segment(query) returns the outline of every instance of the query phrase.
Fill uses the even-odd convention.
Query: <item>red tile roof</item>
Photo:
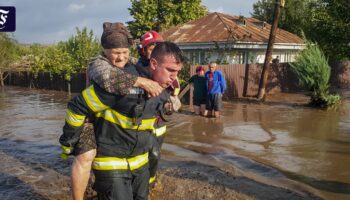
[[[177,43],[204,43],[233,41],[246,42],[268,43],[271,26],[270,24],[265,23],[265,28],[263,28],[263,22],[253,18],[245,18],[246,25],[241,25],[240,17],[214,12],[196,20],[191,21],[187,23],[173,27],[163,32],[162,35],[165,39]],[[303,40],[296,35],[282,29],[277,29],[275,43],[284,43],[303,44]]]

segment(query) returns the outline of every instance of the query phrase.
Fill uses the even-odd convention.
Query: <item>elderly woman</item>
[[[193,101],[195,114],[205,116],[206,114],[206,100],[207,92],[205,74],[205,70],[203,66],[198,66],[196,69],[196,74],[191,77],[188,82],[193,85],[194,89]]]

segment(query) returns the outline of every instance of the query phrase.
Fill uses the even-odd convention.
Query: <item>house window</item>
[[[206,64],[205,52],[203,51],[193,51],[186,53],[186,55],[189,60],[191,64]]]
[[[234,53],[235,54],[228,56],[231,58],[227,61],[230,61],[227,63],[234,64],[243,64],[244,62],[245,57],[244,52],[238,52]]]
[[[194,54],[194,58],[193,62],[194,60],[193,64],[199,64],[200,62],[200,53],[197,51],[195,51]]]
[[[246,63],[249,64],[253,64],[258,63],[259,59],[258,60],[258,56],[256,52],[247,52],[247,58]]]
[[[200,62],[198,62],[202,65],[207,63],[205,63],[206,61],[205,56],[205,52],[204,51],[200,51]]]
[[[290,62],[291,61],[289,52],[285,52],[284,58],[283,62]]]

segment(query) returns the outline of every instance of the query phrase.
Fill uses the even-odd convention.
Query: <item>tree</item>
[[[36,75],[39,72],[47,72],[64,76],[67,81],[70,81],[71,75],[72,73],[79,72],[83,70],[87,67],[89,60],[97,55],[101,49],[100,45],[98,41],[94,35],[92,31],[88,31],[86,27],[81,30],[76,27],[76,34],[68,39],[68,41],[60,41],[57,45],[53,45],[48,47],[43,47],[39,45],[32,45],[30,48],[30,54],[32,70]]]
[[[299,80],[301,86],[305,88],[309,93],[307,94],[311,97],[310,104],[317,107],[325,107],[333,105],[340,101],[340,95],[333,95],[329,94],[329,82],[331,70],[328,64],[328,62],[324,54],[320,49],[318,45],[311,42],[304,38],[306,44],[306,48],[296,57],[296,62],[290,64],[292,69],[296,74]]]
[[[281,15],[278,27],[301,36],[302,32],[308,24],[311,15],[310,8],[311,3],[316,0],[286,0],[284,9],[281,11]],[[276,0],[260,0],[253,4],[253,13],[251,13],[252,17],[253,17],[262,21],[265,21],[271,24],[273,19],[273,15],[274,7]]]
[[[88,31],[88,30],[85,26],[81,31],[77,26],[76,31],[76,35],[71,36],[66,42],[59,42],[58,44],[58,48],[72,57],[75,61],[76,62],[74,66],[71,66],[77,71],[79,71],[86,68],[90,59],[98,54],[98,52],[102,50],[101,49],[100,45],[97,39],[94,35],[92,30]]]
[[[207,8],[201,4],[201,0],[171,0],[167,1],[155,0],[131,0],[132,5],[131,8],[128,8],[131,16],[133,16],[134,20],[127,22],[130,31],[134,38],[138,38],[147,31],[154,30],[159,32],[164,30],[172,26],[180,24],[187,22],[191,20],[197,19],[207,14]]]
[[[17,57],[18,59],[18,50],[17,43],[11,35],[4,33],[0,33],[0,80],[0,86],[4,86],[4,81],[7,77],[9,75],[4,76],[4,72],[11,69],[11,64],[13,64],[16,59]]]
[[[281,28],[301,36],[301,32],[305,32],[306,37],[318,43],[320,48],[324,51],[325,55],[332,61],[341,60],[346,60],[350,59],[350,5],[348,0],[287,0],[284,11],[283,10],[279,26]],[[272,12],[274,0],[260,0],[253,5],[253,11],[252,16],[263,21],[272,22]]]
[[[341,60],[350,60],[350,5],[348,0],[319,0],[318,3],[313,5],[314,6],[313,11],[314,9],[312,20],[309,27],[306,31],[306,36],[315,41],[319,44],[321,48],[325,53],[332,61]]]

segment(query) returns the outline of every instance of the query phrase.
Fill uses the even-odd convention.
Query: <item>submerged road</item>
[[[168,127],[166,142],[163,147],[163,155],[165,159],[174,158],[195,161],[203,164],[225,169],[232,167],[236,169],[238,173],[262,183],[290,189],[299,193],[308,192],[325,199],[350,199],[350,91],[343,91],[344,98],[343,103],[338,109],[328,111],[309,108],[288,102],[296,102],[303,98],[297,95],[277,96],[278,101],[272,101],[266,104],[232,103],[224,103],[223,118],[216,120],[192,115],[185,106],[183,113],[172,115],[172,121]],[[66,104],[70,98],[65,92],[41,90],[31,90],[27,88],[15,87],[7,87],[0,92],[0,163],[0,199],[69,199],[69,170],[70,162],[62,162],[59,157],[60,151],[58,141],[64,122]]]

